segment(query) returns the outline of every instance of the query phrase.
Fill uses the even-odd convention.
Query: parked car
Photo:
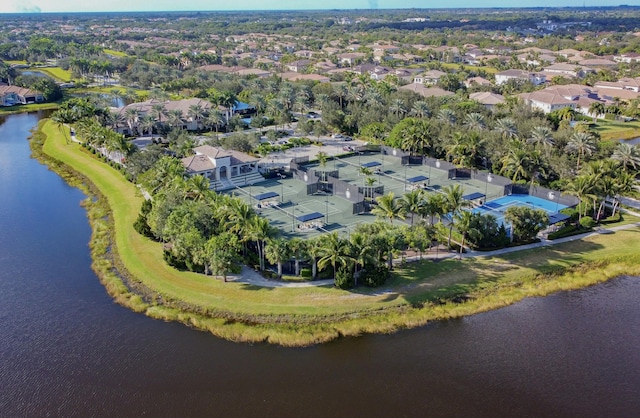
[[[338,138],[340,139],[344,137],[342,134],[338,133],[337,134],[333,134],[333,138]]]
[[[352,141],[353,139],[353,138],[346,136],[344,136],[343,139],[345,141]]]
[[[344,151],[348,151],[350,152],[355,151],[354,147],[350,146],[344,146],[343,149]]]

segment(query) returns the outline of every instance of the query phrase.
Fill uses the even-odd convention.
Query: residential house
[[[264,181],[264,179],[258,171],[258,159],[242,152],[215,147],[207,145],[203,145],[194,149],[195,155],[187,157],[182,159],[182,163],[186,170],[186,175],[191,176],[202,175],[210,181],[210,188],[217,190],[226,190],[249,185]]]
[[[421,83],[413,83],[400,87],[399,90],[411,91],[420,95],[423,97],[436,97],[451,96],[455,93],[444,90],[438,87],[429,87]]]
[[[293,72],[286,72],[278,75],[284,80],[293,81],[314,81],[323,83],[324,82],[331,82],[329,77],[317,74],[301,74]]]
[[[464,83],[465,87],[470,88],[476,86],[492,86],[492,83],[488,80],[482,77],[477,76],[475,77],[471,77],[465,80]]]
[[[628,52],[630,53],[626,53],[618,55],[614,55],[613,60],[616,62],[630,63],[635,62],[640,62],[640,54],[632,52]]]
[[[532,72],[516,69],[509,69],[495,74],[496,85],[501,85],[512,79],[521,81],[525,82],[528,81],[535,85],[539,85],[546,82],[546,78],[545,74]]]
[[[39,92],[25,88],[13,85],[12,86],[4,85],[0,85],[0,106],[11,106],[19,104],[41,103],[45,101],[44,96]]]
[[[437,83],[441,77],[447,74],[447,73],[437,70],[429,70],[419,75],[415,76],[413,81],[416,83],[421,83],[427,85],[433,85]]]
[[[351,53],[346,53],[337,55],[338,60],[341,64],[345,64],[350,66],[354,66],[355,65],[366,57],[366,53],[360,53],[355,52]]]
[[[601,58],[593,58],[591,59],[585,59],[579,62],[580,65],[588,67],[607,68],[611,68],[615,67],[619,64],[612,60]]]
[[[252,68],[250,69],[243,69],[233,72],[236,74],[242,76],[254,76],[260,78],[268,77],[272,75],[273,74],[269,71],[264,70],[256,68]]]
[[[478,92],[476,93],[472,93],[469,95],[470,99],[474,100],[482,104],[486,107],[490,109],[497,105],[505,102],[505,98],[502,95],[489,92]]]
[[[590,68],[578,65],[567,63],[557,63],[543,68],[544,73],[548,74],[549,78],[560,75],[561,76],[577,77],[581,78],[585,77],[587,73],[595,73],[595,70]]]
[[[599,81],[595,83],[594,87],[599,88],[611,89],[622,90],[628,90],[636,92],[640,92],[640,76],[635,78],[620,78],[617,82],[613,82]]]
[[[557,93],[541,90],[528,93],[524,93],[517,95],[526,103],[533,107],[543,111],[545,113],[549,113],[567,107],[574,109],[576,108],[576,103],[572,100],[568,99]]]
[[[310,66],[313,62],[309,60],[298,60],[285,65],[289,71],[298,72],[304,72],[306,68]]]

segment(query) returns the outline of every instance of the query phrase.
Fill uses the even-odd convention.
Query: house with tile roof
[[[557,92],[553,91],[540,90],[529,93],[524,93],[517,95],[527,104],[534,108],[541,110],[546,114],[568,107],[575,110],[576,108],[576,102],[563,96]]]
[[[208,145],[203,145],[194,149],[195,155],[183,158],[182,163],[186,170],[186,175],[191,176],[201,175],[210,181],[210,188],[218,191],[232,189],[236,187],[242,187],[264,181],[264,179],[258,170],[258,159],[244,153],[233,150],[226,150],[222,148]]]
[[[412,83],[401,87],[400,86],[399,90],[411,91],[420,95],[424,97],[436,97],[451,96],[455,93],[436,87],[429,87],[421,83]]]
[[[490,92],[479,92],[475,93],[470,93],[469,98],[478,102],[482,104],[486,107],[490,109],[497,105],[505,102],[504,96]]]
[[[20,104],[41,103],[45,101],[44,96],[39,92],[25,88],[13,85],[0,85],[0,106],[12,106]]]
[[[535,85],[545,84],[546,80],[546,76],[541,73],[537,73],[516,69],[509,69],[495,74],[496,85],[500,85],[505,83],[512,79],[519,80],[524,82],[528,81]]]

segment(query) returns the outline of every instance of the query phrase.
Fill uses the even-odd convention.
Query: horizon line
[[[430,11],[459,10],[529,10],[552,9],[576,9],[580,10],[591,9],[639,8],[640,5],[618,4],[620,5],[596,6],[598,5],[582,6],[499,6],[487,7],[477,6],[455,7],[432,7],[428,8],[416,7],[399,7],[387,8],[383,7],[375,8],[346,8],[310,9],[236,9],[214,10],[124,10],[120,11],[114,10],[92,11],[26,11],[0,12],[0,15],[41,15],[64,14],[98,14],[121,13],[222,13],[245,12],[339,12],[359,11],[362,12],[403,10]]]

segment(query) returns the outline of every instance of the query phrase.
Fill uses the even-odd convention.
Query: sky
[[[513,0],[509,1],[499,0],[450,0],[445,2],[434,0],[323,0],[318,2],[302,0],[239,0],[235,1],[223,0],[106,0],[99,1],[91,0],[0,0],[0,13],[29,12],[103,12],[116,11],[120,12],[133,11],[211,11],[234,10],[287,10],[310,9],[337,9],[436,8],[445,7],[449,8],[486,7],[552,7],[567,6],[580,7],[584,5],[589,6],[616,6],[622,4],[640,6],[640,0]]]

